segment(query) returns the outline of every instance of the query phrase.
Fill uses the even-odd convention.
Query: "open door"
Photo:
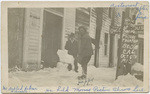
[[[59,60],[59,58],[57,54],[58,49],[62,48],[61,47],[62,31],[62,17],[59,16],[52,13],[48,11],[44,11],[44,23],[42,37],[42,61],[44,61],[44,64],[43,62],[44,67],[56,67],[57,63]]]

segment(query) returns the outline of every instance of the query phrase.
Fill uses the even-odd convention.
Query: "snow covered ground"
[[[78,81],[77,77],[81,75],[81,67],[79,64],[79,73],[75,73],[72,69],[72,71],[68,71],[66,67],[67,67],[67,64],[62,64],[64,63],[59,62],[57,66],[57,68],[46,68],[42,70],[29,72],[20,71],[14,72],[10,72],[9,75],[9,86],[14,86],[19,85],[17,86],[26,85],[30,85],[39,87],[43,87],[58,86],[58,85],[63,86],[78,86]],[[89,64],[88,69],[88,73],[87,77],[90,81],[91,80],[89,84],[91,85],[106,86],[134,86],[139,85],[137,86],[142,86],[143,82],[140,81],[135,78],[135,77],[128,74],[127,76],[120,76],[115,82],[115,78],[116,70],[115,68],[103,68],[105,67],[96,68],[93,66]]]

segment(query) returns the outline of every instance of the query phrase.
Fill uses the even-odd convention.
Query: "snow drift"
[[[140,63],[136,63],[132,66],[132,70],[136,71],[140,71],[143,72],[143,65],[140,64]]]
[[[133,87],[132,86],[134,87],[138,85],[139,86],[143,86],[143,82],[139,80],[136,78],[135,77],[135,76],[130,75],[132,74],[129,74],[125,75],[119,76],[117,80],[113,82],[113,85],[123,87],[131,87],[129,86]]]
[[[68,50],[58,50],[57,53],[59,57],[60,61],[60,62],[64,63],[73,64],[74,60],[73,56],[69,55],[67,51]]]

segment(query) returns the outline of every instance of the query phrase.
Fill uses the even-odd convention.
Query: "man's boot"
[[[81,80],[86,79],[86,75],[80,75],[82,76],[78,76],[78,80]]]

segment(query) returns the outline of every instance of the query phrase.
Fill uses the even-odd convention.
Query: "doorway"
[[[57,62],[59,61],[59,58],[57,54],[58,49],[62,48],[61,47],[62,30],[62,17],[61,17],[50,12],[44,10],[44,15],[43,26],[42,41],[42,54],[41,58],[43,62],[44,60],[43,65],[45,67],[52,67],[52,68],[57,66]]]

